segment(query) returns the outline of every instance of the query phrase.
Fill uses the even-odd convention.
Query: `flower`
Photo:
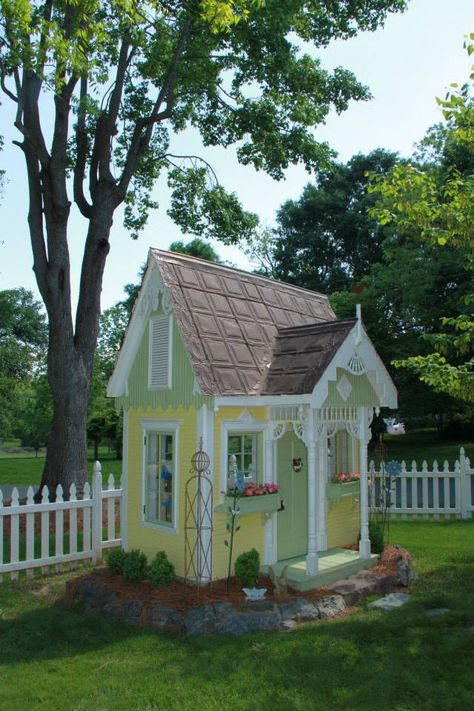
[[[229,489],[226,496],[248,497],[255,496],[259,496],[277,493],[280,489],[280,485],[273,483],[261,483],[257,484],[252,482],[244,485],[243,491],[239,491],[234,489]]]
[[[349,472],[340,472],[335,474],[331,479],[332,483],[344,483],[358,481],[360,480],[360,472],[353,472],[347,471]]]

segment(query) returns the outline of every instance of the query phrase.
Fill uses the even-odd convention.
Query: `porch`
[[[378,562],[378,555],[371,554],[368,559],[361,559],[358,551],[341,548],[333,548],[318,554],[318,571],[314,574],[306,574],[306,555],[281,561],[272,566],[276,574],[280,575],[286,565],[287,567],[287,578],[289,586],[299,591],[303,592],[330,584],[348,577],[363,569],[374,567]]]

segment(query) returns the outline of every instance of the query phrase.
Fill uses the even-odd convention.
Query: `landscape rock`
[[[192,634],[205,635],[214,633],[216,630],[216,612],[213,606],[209,604],[204,604],[189,611],[185,619],[185,626],[187,634]]]
[[[320,619],[326,619],[334,616],[343,611],[346,607],[344,599],[342,595],[332,595],[321,598],[316,604]]]
[[[410,595],[406,593],[392,593],[373,602],[368,605],[369,608],[387,610],[391,610],[399,607],[406,603],[410,599]]]
[[[184,622],[182,616],[177,612],[160,604],[156,603],[150,607],[149,622],[153,627],[165,631],[176,632],[180,633],[184,631]]]
[[[434,617],[441,616],[452,611],[448,608],[433,608],[425,611],[425,615],[428,617]]]
[[[311,602],[303,598],[300,597],[292,602],[280,605],[280,613],[283,620],[293,619],[300,622],[313,621],[319,619],[320,614],[317,606]]]

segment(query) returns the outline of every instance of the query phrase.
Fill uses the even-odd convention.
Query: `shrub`
[[[133,549],[124,553],[124,558],[122,566],[122,574],[127,580],[135,582],[142,580],[147,577],[147,560],[146,555],[137,549]]]
[[[176,576],[174,566],[168,559],[164,551],[159,551],[152,562],[148,573],[148,577],[151,583],[156,586],[163,587],[167,586],[174,582]]]
[[[260,560],[258,551],[254,548],[249,551],[245,552],[238,556],[235,562],[235,575],[238,582],[242,587],[252,588],[256,586],[259,577],[260,567]]]
[[[126,555],[125,551],[121,548],[115,548],[110,551],[107,557],[107,564],[111,571],[115,574],[123,574],[123,568],[124,560]]]
[[[382,527],[378,522],[370,520],[369,523],[369,536],[371,543],[371,552],[374,554],[379,554],[383,552],[384,546],[384,531]]]

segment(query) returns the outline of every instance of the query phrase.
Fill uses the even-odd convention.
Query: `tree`
[[[324,293],[350,288],[352,283],[362,280],[369,272],[371,265],[381,259],[383,242],[390,230],[380,226],[375,218],[368,216],[367,209],[374,204],[374,197],[367,194],[368,172],[384,174],[398,161],[395,154],[379,149],[367,155],[356,155],[347,164],[333,163],[330,167],[316,172],[316,184],[308,184],[299,199],[287,201],[279,210],[277,216],[278,225],[273,246],[274,275],[278,278]]]
[[[187,244],[182,241],[176,241],[170,244],[169,249],[170,251],[196,257],[216,263],[220,263],[220,257],[211,245],[203,240],[196,238]]]
[[[459,87],[453,83],[444,100],[437,99],[447,123],[445,127],[430,133],[423,144],[435,147],[434,162],[427,168],[421,169],[414,165],[396,166],[384,179],[375,179],[372,190],[379,197],[373,212],[381,224],[393,224],[401,234],[415,234],[424,242],[464,252],[463,268],[472,273],[474,266],[474,105],[469,84]],[[426,336],[434,351],[427,354],[423,353],[395,361],[396,366],[411,370],[436,391],[447,393],[468,402],[474,402],[474,328],[472,282],[471,278],[471,293],[465,295],[457,315],[447,314],[441,321],[444,331]],[[465,43],[469,54],[474,53],[474,44]],[[474,33],[469,38],[474,40]]]
[[[297,38],[325,47],[332,38],[346,38],[381,25],[389,12],[405,9],[405,0],[371,0],[322,6],[309,0],[181,0],[0,0],[0,88],[16,105],[15,123],[28,174],[29,208],[28,218],[36,280],[49,317],[48,377],[53,397],[53,422],[42,481],[53,491],[58,483],[83,482],[86,476],[86,417],[99,323],[101,285],[115,210],[123,204],[126,225],[135,237],[154,204],[151,193],[154,182],[168,170],[168,180],[173,190],[170,213],[186,231],[232,241],[250,234],[256,225],[256,216],[243,212],[236,198],[215,182],[209,183],[209,168],[190,155],[188,164],[172,152],[171,137],[191,124],[200,132],[204,145],[237,146],[237,158],[280,179],[287,165],[302,160],[309,170],[321,166],[332,156],[328,145],[317,143],[310,129],[325,119],[331,107],[342,112],[351,99],[368,99],[369,93],[350,72],[338,67],[332,74],[322,69],[318,60],[301,53]],[[77,311],[72,318],[68,224],[71,208],[69,191],[86,224]],[[48,145],[48,113],[53,116],[51,139]]]
[[[14,436],[15,423],[19,415],[25,383],[36,373],[40,372],[44,364],[47,336],[45,317],[40,303],[34,299],[33,294],[23,288],[0,291],[0,437]]]

